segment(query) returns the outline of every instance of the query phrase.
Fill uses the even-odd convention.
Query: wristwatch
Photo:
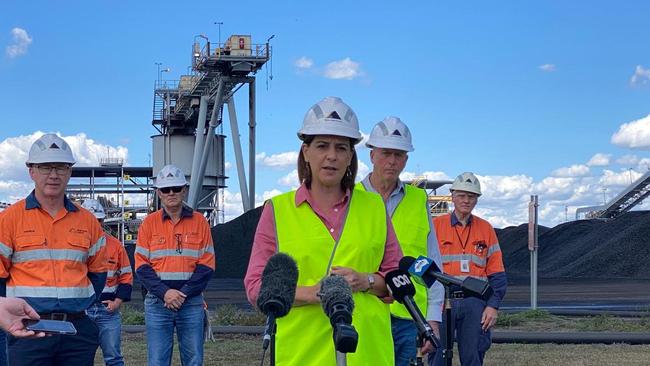
[[[366,292],[372,289],[373,289],[375,282],[374,274],[368,274],[368,278],[367,276],[369,287],[364,291]]]

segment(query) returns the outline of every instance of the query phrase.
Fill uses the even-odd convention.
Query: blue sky
[[[219,29],[213,22],[223,22],[221,40],[232,34],[252,34],[253,43],[262,43],[273,34],[272,80],[267,82],[267,69],[258,73],[258,152],[266,154],[258,160],[258,196],[291,189],[292,154],[299,146],[295,133],[307,108],[326,95],[341,96],[357,113],[364,133],[385,116],[397,115],[412,128],[415,148],[406,169],[408,174],[450,178],[467,169],[483,176],[487,191],[478,211],[499,226],[524,222],[527,195],[538,194],[545,209],[542,222],[551,225],[564,221],[564,208],[601,203],[603,187],[613,194],[625,187],[625,177],[637,178],[648,169],[650,144],[650,49],[646,46],[650,33],[646,25],[650,3],[642,1],[542,2],[415,2],[398,5],[394,2],[286,2],[209,2],[195,8],[186,3],[163,1],[134,3],[117,1],[3,1],[0,17],[0,64],[1,152],[23,151],[36,131],[56,131],[78,142],[90,165],[108,147],[121,148],[130,165],[148,165],[151,149],[150,136],[156,133],[150,122],[157,61],[172,69],[162,77],[176,79],[187,70],[194,35],[203,33],[216,43]],[[0,172],[0,199],[17,198],[16,184],[25,181],[25,174]],[[237,182],[231,179],[227,197],[230,218],[238,213]],[[246,92],[237,95],[240,124],[244,127]],[[20,172],[22,162],[5,157],[0,167]],[[359,149],[360,159],[369,167],[368,149]],[[230,143],[226,160],[234,163]],[[603,159],[586,164],[598,153]]]

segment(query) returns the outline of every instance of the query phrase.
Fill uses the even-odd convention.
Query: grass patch
[[[264,315],[258,312],[254,312],[244,311],[231,304],[225,304],[217,307],[215,311],[212,314],[211,320],[213,325],[229,325],[252,326],[259,326],[264,325],[266,318]]]
[[[127,325],[145,325],[145,319],[144,312],[133,307],[127,304],[122,304],[120,308],[121,315],[122,319],[122,324]]]
[[[484,365],[489,366],[514,365],[521,366],[559,366],[610,365],[614,366],[625,365],[647,365],[650,358],[650,345],[627,345],[623,344],[609,345],[571,345],[537,344],[528,345],[520,344],[493,344],[491,349],[487,352]],[[242,335],[220,335],[215,343],[207,342],[204,347],[204,365],[211,366],[230,365],[259,365],[261,358],[261,337]],[[122,349],[126,365],[146,365],[146,340],[144,334],[122,334]],[[172,358],[172,365],[180,365],[179,353],[176,342]],[[100,349],[98,350],[95,365],[103,365]],[[459,365],[459,355],[456,350],[454,354],[454,365]],[[265,365],[269,365],[269,356],[267,352]]]
[[[645,317],[643,318],[623,318],[606,315],[600,315],[581,319],[576,320],[575,328],[580,331],[605,331],[628,332],[646,332],[650,331],[650,318]]]
[[[519,326],[525,324],[529,322],[544,321],[551,319],[551,314],[547,311],[538,309],[536,310],[530,310],[522,312],[511,314],[503,313],[498,316],[496,325],[502,327],[508,327]]]

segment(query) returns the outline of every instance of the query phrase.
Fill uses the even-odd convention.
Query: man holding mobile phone
[[[14,298],[8,298],[0,297],[0,328],[17,338],[36,337],[44,337],[46,333],[30,331],[25,328],[24,319],[39,319],[38,313],[22,299]]]
[[[106,279],[105,240],[101,226],[90,212],[75,205],[64,195],[75,161],[70,145],[57,134],[43,134],[31,146],[26,163],[35,188],[26,198],[10,206],[0,213],[0,286],[6,284],[6,297],[22,298],[44,319],[72,322],[77,331],[77,335],[56,335],[35,339],[29,339],[10,336],[8,340],[9,365],[48,366],[53,364],[78,365],[93,365],[98,343],[98,328],[85,312],[88,307],[96,301],[104,286]]]

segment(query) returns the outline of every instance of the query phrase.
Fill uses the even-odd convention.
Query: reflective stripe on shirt
[[[23,297],[46,298],[57,298],[61,299],[82,298],[89,298],[95,294],[92,284],[86,287],[41,287],[19,286],[7,286],[6,290],[7,294],[7,297]]]

